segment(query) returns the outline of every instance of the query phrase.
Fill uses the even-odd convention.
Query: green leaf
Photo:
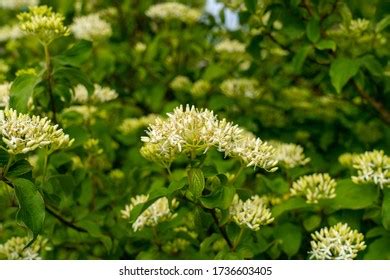
[[[17,77],[13,82],[10,91],[10,97],[9,106],[17,111],[21,113],[28,113],[28,101],[32,95],[36,86],[40,81],[40,77],[33,75],[28,74],[26,75],[22,75]]]
[[[112,242],[111,238],[104,234],[102,232],[97,222],[89,220],[83,220],[78,223],[78,225],[87,230],[87,231],[91,236],[96,238],[100,240],[103,244],[108,252],[111,250],[112,246]]]
[[[320,24],[319,20],[313,17],[313,18],[310,19],[306,27],[306,34],[309,40],[313,43],[315,43],[319,41],[321,35],[320,32]]]
[[[390,230],[390,189],[386,188],[383,190],[383,194],[382,213],[382,223],[383,225],[386,230]]]
[[[292,65],[294,73],[298,74],[301,73],[303,65],[306,59],[310,52],[311,52],[312,48],[312,47],[308,45],[300,48],[300,49],[295,55],[292,60]]]
[[[23,159],[14,163],[9,169],[6,176],[11,178],[14,177],[18,177],[31,171],[32,169],[32,167],[28,161],[24,159]]]
[[[201,196],[205,186],[205,180],[204,175],[201,169],[197,168],[192,168],[187,171],[188,178],[188,182],[189,186],[188,190],[190,194],[194,199],[198,199]]]
[[[217,190],[208,195],[201,197],[200,200],[203,206],[209,209],[219,208],[222,209],[226,209],[230,206],[234,196],[235,192],[235,188],[227,186],[228,187],[221,187]]]
[[[300,197],[293,197],[277,205],[272,208],[272,216],[276,218],[284,213],[288,211],[306,208],[312,207],[302,198]]]
[[[364,259],[369,260],[389,260],[390,258],[390,237],[386,236],[375,240],[375,241],[368,245],[367,252],[364,257]]]
[[[387,28],[390,24],[390,15],[389,15],[385,17],[379,22],[378,22],[375,29],[376,33],[380,33],[383,30]]]
[[[258,0],[246,0],[244,1],[247,8],[249,12],[254,13],[256,11],[257,1]]]
[[[360,58],[361,65],[365,67],[372,75],[377,76],[382,76],[384,71],[382,66],[380,62],[372,55],[365,55],[364,57]]]
[[[342,89],[350,79],[356,75],[358,73],[360,66],[359,60],[357,60],[346,58],[341,57],[334,60],[331,65],[329,74],[330,76],[332,85],[334,86],[338,94],[339,93],[340,93]]]
[[[378,198],[378,194],[377,187],[373,184],[356,184],[351,181],[351,179],[346,179],[338,181],[336,189],[336,197],[329,201],[330,206],[335,209],[363,209],[371,206],[375,204]]]
[[[311,215],[303,221],[303,224],[305,228],[308,232],[310,232],[314,230],[320,226],[321,222],[321,216],[317,215]]]
[[[92,42],[84,40],[81,40],[81,41],[77,43],[67,50],[60,55],[53,57],[54,64],[55,63],[57,63],[63,65],[81,66],[90,56],[92,51]]]
[[[323,39],[321,40],[315,44],[315,47],[320,50],[332,49],[330,50],[335,51],[337,47],[335,41],[327,39]]]
[[[283,252],[284,252],[290,257],[294,256],[299,250],[301,243],[302,239],[302,235],[301,231],[299,227],[293,224],[289,223],[284,223],[286,224],[278,225],[274,230],[274,236],[275,238],[280,240],[281,242],[281,247]]]
[[[55,80],[60,80],[64,79],[68,81],[72,84],[74,85],[81,84],[85,86],[87,88],[88,92],[93,92],[94,88],[94,87],[88,76],[77,68],[69,66],[63,66],[61,67],[55,68],[53,74]]]
[[[45,206],[44,201],[37,187],[30,181],[22,178],[18,178],[18,179],[11,180],[15,187],[15,193],[19,203],[19,210],[17,214],[17,220],[21,221],[24,225],[30,229],[33,235],[33,240],[35,240],[38,235],[41,231],[44,223],[45,215]]]

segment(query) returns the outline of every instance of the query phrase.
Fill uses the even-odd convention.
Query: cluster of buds
[[[180,75],[178,76],[177,76],[172,80],[170,84],[170,88],[175,91],[189,91],[191,88],[192,87],[192,83],[190,79],[189,78],[185,76]]]
[[[39,235],[35,242],[25,249],[30,240],[28,237],[13,237],[3,244],[0,244],[0,259],[4,257],[9,260],[38,260],[42,259],[41,254],[44,251],[49,251],[51,248],[47,245],[48,241],[40,236]]]
[[[315,174],[303,176],[293,183],[292,187],[290,191],[292,196],[299,196],[301,195],[306,197],[306,201],[310,204],[314,204],[318,203],[320,199],[333,199],[336,195],[335,189],[337,184],[335,180],[330,177],[328,173],[315,173]]]
[[[260,167],[270,171],[275,171],[277,162],[274,158],[274,148],[267,143],[252,135],[247,133],[236,125],[225,120],[226,119],[218,120],[217,116],[211,111],[206,109],[198,109],[193,106],[188,105],[184,108],[181,106],[174,109],[173,113],[169,113],[167,119],[162,119],[158,118],[155,122],[149,125],[146,136],[140,138],[145,143],[141,150],[141,154],[148,159],[159,163],[166,167],[176,158],[178,154],[184,153],[194,158],[198,152],[205,153],[212,147],[216,147],[220,152],[224,152],[226,156],[237,158],[247,166]]]
[[[50,152],[60,149],[68,148],[73,143],[74,139],[70,140],[69,135],[64,134],[63,130],[58,128],[58,125],[53,125],[46,117],[42,118],[39,116],[34,116],[30,117],[29,115],[18,113],[12,109],[0,110],[0,131],[3,141],[6,145],[9,153],[14,155],[23,153],[27,153],[36,149],[45,147]]]
[[[0,3],[0,8],[12,10],[21,9],[19,8],[26,7],[36,6],[39,4],[39,0],[1,0]]]
[[[231,218],[235,223],[241,227],[248,228],[251,230],[256,231],[260,229],[260,226],[266,225],[272,222],[274,219],[272,216],[271,211],[267,208],[266,204],[261,197],[255,195],[243,202],[236,193],[229,209],[229,214]]]
[[[101,18],[100,14],[91,14],[75,18],[70,28],[76,39],[83,39],[91,41],[96,41],[103,40],[110,37],[112,34],[112,30],[111,26],[108,22]]]
[[[29,12],[24,12],[18,15],[18,19],[20,20],[20,29],[24,32],[28,34],[36,36],[42,44],[47,45],[51,43],[56,38],[69,35],[70,31],[68,27],[64,26],[64,18],[61,14],[53,12],[51,7],[43,6],[39,6],[35,7],[30,7]]]
[[[192,24],[197,22],[201,16],[201,12],[199,10],[191,8],[183,4],[175,2],[168,2],[164,3],[157,4],[150,6],[146,12],[147,16],[153,19],[166,20],[164,21],[177,20],[188,24]]]
[[[222,82],[223,83],[219,86],[223,94],[230,97],[241,98],[247,98],[252,99],[259,98],[262,94],[263,90],[260,87],[258,81],[257,81],[253,79],[239,78],[240,79],[228,79]]]
[[[138,231],[143,229],[145,227],[156,227],[159,223],[173,219],[177,215],[170,210],[177,208],[179,204],[176,199],[172,199],[170,203],[167,197],[163,197],[158,199],[145,210],[141,213],[133,224],[132,227],[134,231]],[[129,219],[131,212],[135,206],[148,202],[149,196],[147,195],[138,195],[130,199],[131,203],[125,206],[124,210],[121,210],[122,218]]]
[[[192,86],[190,91],[193,96],[196,97],[201,97],[205,95],[211,90],[211,86],[209,82],[205,80],[199,80],[195,82],[194,82]]]
[[[224,40],[215,45],[215,50],[217,53],[236,54],[241,54],[245,53],[246,48],[245,44],[242,43],[237,40],[231,40],[225,39],[227,40]]]
[[[273,141],[269,143],[275,148],[276,159],[280,162],[279,163],[286,168],[293,168],[302,165],[306,165],[310,160],[310,158],[306,158],[303,152],[303,148],[299,145],[298,145],[291,143],[284,143],[276,141]]]
[[[326,227],[312,234],[311,249],[309,253],[310,259],[323,260],[351,260],[356,257],[358,252],[364,250],[366,247],[364,240],[364,236],[356,230],[353,230],[346,224],[339,223],[329,228]]]
[[[10,92],[11,84],[7,82],[0,84],[0,107],[4,108],[8,107],[10,96]]]
[[[93,93],[89,97],[88,91],[86,87],[80,84],[74,88],[73,95],[73,101],[74,103],[83,104],[91,104],[89,103],[95,104],[104,103],[115,99],[119,96],[118,95],[115,90],[113,90],[107,87],[103,87],[97,84],[94,85],[94,89]]]
[[[362,154],[357,154],[352,157],[352,167],[357,170],[357,176],[352,176],[353,182],[358,183],[367,183],[371,182],[374,183],[382,188],[390,186],[390,157],[384,154],[384,150],[373,150],[375,151],[366,152]]]
[[[139,117],[141,118],[127,118],[123,120],[118,129],[122,133],[126,135],[131,133],[137,130],[142,127],[145,127],[151,123],[153,123],[158,117],[157,115],[153,114],[148,114],[150,115]]]

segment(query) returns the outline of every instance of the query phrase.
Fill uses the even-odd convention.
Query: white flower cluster
[[[36,6],[39,4],[39,0],[1,0],[0,3],[0,8],[14,10],[19,9],[23,7],[27,7]]]
[[[192,83],[189,78],[185,76],[180,75],[178,76],[177,76],[172,80],[170,84],[170,88],[175,91],[187,91],[191,89],[192,85]]]
[[[112,29],[110,24],[106,21],[101,18],[99,14],[91,14],[75,18],[70,28],[72,32],[77,39],[83,39],[93,41],[104,40],[112,35]]]
[[[352,167],[353,163],[353,159],[356,154],[350,153],[342,153],[338,158],[339,163],[343,166],[346,167]]]
[[[220,88],[223,94],[230,97],[241,98],[246,98],[253,99],[258,98],[262,95],[262,91],[257,80],[244,78],[240,78],[238,79],[230,79],[224,80],[220,86]]]
[[[7,82],[0,84],[0,107],[5,108],[3,107],[8,107],[10,95],[10,90],[11,84]]]
[[[358,18],[360,19],[351,20],[348,26],[343,25],[342,24],[341,29],[345,31],[345,32],[352,33],[352,35],[359,35],[368,29],[370,24],[370,21],[366,19],[362,19]]]
[[[120,126],[118,128],[121,133],[125,134],[129,134],[142,127],[145,127],[151,123],[155,121],[158,116],[154,114],[148,114],[150,115],[139,117],[141,118],[128,118],[124,119]]]
[[[287,168],[292,168],[296,167],[300,165],[306,165],[310,160],[310,158],[306,158],[303,152],[303,148],[299,145],[298,145],[291,143],[284,143],[276,141],[270,141],[270,143],[275,149],[276,150],[275,155],[280,164]]]
[[[97,84],[94,85],[94,91],[92,95],[90,96],[88,95],[88,91],[84,85],[79,84],[74,88],[73,95],[73,101],[74,103],[83,104],[94,103],[92,104],[104,103],[115,99],[119,96],[118,95],[115,91],[107,87],[103,87]]]
[[[48,240],[39,236],[36,240],[32,245],[27,248],[24,247],[29,243],[30,239],[27,237],[13,237],[8,240],[4,244],[0,244],[0,260],[2,256],[3,256],[9,260],[38,260],[42,259],[40,255],[43,251],[47,251],[51,249],[47,244]]]
[[[212,147],[217,147],[218,151],[223,152],[228,156],[240,159],[246,166],[260,167],[270,171],[275,171],[277,162],[274,158],[274,148],[267,143],[247,133],[236,125],[225,120],[227,119],[218,120],[216,115],[212,111],[205,109],[198,109],[193,106],[186,105],[185,109],[182,105],[174,109],[173,113],[168,113],[168,119],[158,119],[148,127],[147,136],[141,137],[141,139],[145,144],[141,149],[141,153],[145,158],[160,163],[164,166],[169,166],[179,153],[184,153],[193,157],[199,152],[204,153]]]
[[[166,21],[173,20],[178,20],[188,24],[192,24],[198,21],[201,16],[201,12],[199,10],[191,8],[183,4],[175,2],[167,2],[163,3],[157,4],[150,6],[146,12],[147,16],[153,19],[168,20]]]
[[[335,180],[330,177],[328,173],[315,173],[315,174],[303,176],[293,183],[292,187],[290,191],[292,195],[297,196],[302,195],[306,197],[306,202],[310,204],[314,204],[318,203],[320,199],[333,199],[336,195],[335,190],[337,184]]]
[[[196,97],[201,97],[207,94],[211,89],[211,84],[206,80],[201,80],[203,79],[199,80],[198,80],[195,82],[193,84],[190,91],[193,96]]]
[[[351,260],[356,257],[358,252],[364,250],[366,247],[364,240],[364,236],[356,230],[353,230],[346,224],[339,223],[329,228],[322,228],[319,232],[317,231],[311,235],[313,240],[311,242],[311,250],[309,253],[310,259],[323,260]]]
[[[266,203],[263,199],[256,195],[246,200],[245,202],[241,200],[237,194],[236,194],[229,209],[229,214],[232,220],[241,227],[245,227],[251,230],[256,231],[260,229],[260,226],[270,224],[274,219],[272,216],[271,211],[267,208]]]
[[[385,187],[390,187],[390,157],[384,154],[384,150],[373,150],[375,151],[366,152],[362,154],[358,154],[353,156],[352,160],[352,164],[353,168],[357,170],[357,176],[352,176],[353,182],[358,183],[365,183],[372,182],[378,185],[383,189]]]
[[[51,121],[46,118],[42,118],[39,116],[31,116],[24,114],[19,114],[13,109],[0,110],[0,131],[3,141],[6,145],[7,149],[10,154],[16,154],[27,153],[38,148],[47,147],[50,152],[60,149],[69,147],[73,143],[74,139],[70,140],[69,135],[65,134],[62,129],[58,129],[58,125],[52,125]]]
[[[23,12],[18,15],[18,19],[21,21],[19,26],[22,31],[28,34],[36,36],[43,44],[49,44],[55,39],[62,36],[68,36],[70,32],[69,28],[64,26],[63,22],[65,18],[61,14],[53,12],[51,7],[43,6],[39,6],[35,7],[30,7],[29,12]]]
[[[245,53],[246,46],[242,43],[237,40],[230,40],[226,39],[228,40],[224,40],[215,45],[215,51],[219,53],[237,54],[241,53]]]
[[[141,213],[133,224],[132,227],[134,231],[142,230],[145,227],[153,227],[157,226],[161,222],[173,219],[178,214],[174,214],[171,210],[177,208],[179,204],[176,199],[172,199],[170,204],[167,197],[163,197],[158,199],[144,211]],[[142,204],[148,201],[149,197],[148,195],[138,195],[130,199],[131,203],[125,206],[125,207],[121,212],[123,219],[129,219],[131,212],[136,205]]]
[[[20,29],[18,25],[6,25],[1,27],[0,28],[0,42],[5,42],[9,40],[13,40],[18,39],[24,36],[23,32]]]

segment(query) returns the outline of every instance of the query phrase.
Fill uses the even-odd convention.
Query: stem
[[[241,228],[239,234],[235,239],[234,241],[232,250],[235,251],[241,240],[244,232],[246,230],[243,228]]]
[[[3,173],[2,176],[5,177],[13,161],[15,156],[14,155],[10,155],[6,166],[4,170],[3,169]]]
[[[235,175],[231,182],[232,185],[234,185],[234,184],[237,180],[240,174],[241,174],[245,167],[242,163],[239,169]]]
[[[50,54],[48,46],[48,44],[44,44],[45,58],[45,62],[47,74],[46,77],[48,88],[49,99],[51,108],[51,110],[53,114],[52,120],[56,123],[56,110],[54,97],[53,92],[52,86],[53,88],[52,81],[52,67]]]
[[[219,222],[215,212],[215,209],[208,209],[213,218],[214,221],[220,232],[222,236],[225,240],[231,250],[234,251],[234,247],[232,243],[227,234],[226,230],[223,226],[219,225]]]
[[[161,251],[161,245],[162,245],[159,239],[157,230],[155,226],[153,228],[152,226],[153,240],[159,251]]]
[[[42,180],[42,184],[45,183],[47,174],[48,164],[48,160],[49,154],[47,150],[43,151],[45,152],[44,159],[43,171]]]

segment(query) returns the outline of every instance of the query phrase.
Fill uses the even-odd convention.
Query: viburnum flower
[[[178,214],[174,214],[171,210],[177,208],[179,204],[176,199],[172,199],[170,204],[167,197],[163,197],[158,199],[144,211],[141,213],[133,224],[132,227],[134,231],[142,230],[145,227],[153,227],[157,226],[161,222],[173,219]],[[121,210],[122,218],[129,219],[131,212],[137,205],[147,202],[149,198],[149,195],[138,195],[130,199],[131,203]]]
[[[3,256],[9,260],[38,260],[42,259],[40,254],[44,251],[48,251],[52,249],[47,245],[48,239],[43,238],[40,236],[38,236],[34,243],[27,248],[25,248],[30,241],[29,237],[13,237],[8,240],[3,244],[0,244],[0,259],[2,259],[1,256]]]
[[[101,18],[99,14],[91,14],[75,18],[73,23],[70,27],[72,32],[77,39],[83,39],[91,41],[96,41],[105,39],[111,36],[112,32],[111,25],[106,21]]]
[[[270,141],[270,143],[275,149],[276,158],[282,166],[286,167],[287,168],[292,168],[296,167],[300,165],[306,165],[310,160],[310,158],[306,158],[303,152],[303,148],[299,145],[298,145],[291,143],[284,143],[277,141]]]
[[[246,46],[242,43],[237,40],[231,40],[225,39],[227,40],[222,41],[215,45],[215,51],[218,53],[225,53],[234,54],[245,53]]]
[[[64,26],[63,22],[65,18],[61,14],[53,12],[51,7],[43,6],[39,6],[35,7],[30,7],[28,12],[19,13],[18,18],[20,21],[20,29],[24,32],[28,34],[36,36],[42,44],[47,45],[51,43],[56,38],[69,35],[70,31],[68,27]]]
[[[258,98],[262,95],[262,91],[257,80],[244,78],[240,78],[238,79],[230,79],[224,80],[220,86],[220,88],[223,94],[230,97],[241,98],[246,98],[253,99]]]
[[[229,209],[229,214],[231,218],[235,223],[241,227],[249,228],[254,231],[259,230],[261,225],[266,225],[272,222],[274,219],[272,216],[271,211],[266,207],[266,203],[257,195],[253,196],[245,201],[245,202],[241,200],[236,193]]]
[[[325,227],[311,235],[313,240],[311,242],[311,250],[309,253],[310,259],[323,260],[351,260],[356,257],[358,252],[364,250],[366,247],[364,240],[364,236],[356,230],[353,230],[346,224],[339,223],[329,228]]]
[[[165,20],[167,21],[174,20],[178,20],[188,24],[192,24],[198,21],[201,16],[201,12],[199,10],[191,8],[183,4],[175,2],[167,2],[165,3],[161,3],[150,6],[146,12],[147,16],[153,19]]]
[[[292,187],[290,191],[291,195],[300,196],[305,196],[307,203],[314,204],[318,203],[320,199],[333,199],[336,195],[335,190],[337,184],[335,180],[330,177],[328,173],[315,173],[315,174],[303,176],[293,183]]]
[[[273,157],[274,149],[270,145],[256,137],[250,136],[237,126],[232,123],[228,122],[224,119],[218,120],[216,115],[212,111],[205,109],[198,109],[192,106],[187,105],[185,108],[181,106],[174,109],[173,113],[168,113],[168,119],[157,119],[152,125],[151,123],[146,131],[147,135],[140,138],[145,143],[141,150],[141,154],[146,158],[157,162],[167,167],[180,153],[184,153],[194,158],[198,152],[205,153],[212,147],[216,147],[220,152],[224,152],[226,156],[237,158],[246,166],[260,167],[270,171],[275,171],[277,162]]]
[[[0,107],[8,107],[10,95],[10,92],[11,84],[7,82],[0,84]]]
[[[69,135],[64,134],[63,130],[58,128],[58,125],[53,125],[46,117],[42,118],[39,116],[34,116],[30,117],[29,115],[18,113],[12,109],[0,110],[0,131],[3,141],[6,145],[7,149],[10,154],[16,154],[27,153],[38,148],[46,147],[49,152],[69,147],[73,143],[74,139],[70,140]]]
[[[370,152],[366,152],[363,154],[358,154],[353,156],[352,160],[352,164],[353,168],[357,170],[357,176],[352,176],[353,182],[358,183],[365,183],[372,182],[380,186],[381,190],[385,187],[390,187],[390,157],[384,154],[383,150],[375,150]]]

